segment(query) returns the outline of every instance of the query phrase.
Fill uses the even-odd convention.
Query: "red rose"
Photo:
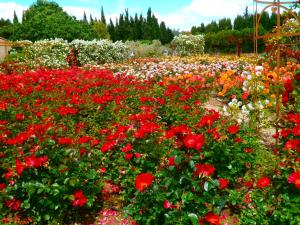
[[[227,132],[229,132],[231,134],[236,134],[239,130],[240,129],[239,125],[233,125],[228,127],[227,126],[227,130],[226,128]]]
[[[219,187],[217,188],[222,189],[223,189],[227,188],[228,184],[228,180],[226,179],[220,178],[218,179],[219,183]]]
[[[195,166],[196,168],[195,175],[202,176],[202,175],[207,176],[209,176],[213,174],[215,170],[215,169],[212,165],[208,164],[196,164]]]
[[[78,206],[82,206],[86,204],[87,200],[87,199],[84,195],[82,190],[78,190],[80,191],[76,191],[73,195],[74,199],[73,202],[73,206],[77,207]]]
[[[23,120],[25,118],[24,114],[16,114],[15,119],[16,120]]]
[[[134,154],[129,153],[125,155],[125,159],[127,160],[131,160],[133,158]]]
[[[129,142],[127,145],[126,143],[126,147],[125,145],[121,150],[122,152],[126,153],[132,150],[133,148],[131,144]]]
[[[195,134],[190,134],[186,136],[185,137],[183,141],[186,148],[200,150],[204,143],[205,139],[204,135],[203,134],[193,135]]]
[[[205,221],[209,223],[211,224],[209,225],[219,225],[220,223],[220,217],[218,215],[214,214],[211,212],[210,212],[206,214],[205,217]]]
[[[142,173],[138,175],[137,174],[136,181],[136,189],[142,192],[143,191],[150,186],[153,181],[155,177],[150,173]]]
[[[0,183],[0,190],[3,189],[5,189],[7,187],[5,183]]]
[[[163,206],[165,209],[176,208],[176,206],[172,204],[167,200],[165,200],[163,204]]]
[[[168,161],[168,166],[175,166],[175,157],[173,156],[169,158]]]
[[[24,164],[25,163],[23,163],[18,159],[17,158],[15,162],[15,166],[16,172],[19,174],[17,175],[21,175],[26,167]]]
[[[267,177],[263,177],[261,178],[257,181],[256,186],[259,188],[264,188],[270,185],[271,182],[269,178]]]
[[[300,171],[296,171],[298,172],[294,172],[289,175],[288,179],[288,183],[292,183],[294,184],[296,188],[300,190]]]
[[[248,92],[244,92],[241,97],[244,101],[245,100],[248,98],[249,94]]]
[[[21,205],[21,200],[13,198],[13,199],[10,200],[5,202],[5,205],[12,211],[18,211],[20,209]]]

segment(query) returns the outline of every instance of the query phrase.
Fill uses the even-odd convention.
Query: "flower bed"
[[[298,223],[299,183],[299,114],[295,113],[287,119],[290,124],[289,137],[278,150],[266,149],[254,135],[255,131],[244,124],[239,124],[235,118],[225,116],[213,110],[206,110],[203,106],[213,92],[224,90],[221,82],[216,86],[218,79],[241,75],[245,68],[251,66],[244,63],[217,62],[210,65],[184,63],[156,62],[152,61],[119,66],[109,67],[115,72],[93,68],[75,68],[64,70],[38,70],[21,74],[0,75],[0,141],[1,145],[0,160],[0,200],[1,220],[6,223],[16,224],[34,221],[39,224],[68,224],[74,222],[86,222],[100,211],[115,214],[115,211],[103,211],[103,205],[113,195],[118,196],[118,202],[126,215],[134,219],[137,224],[224,224],[228,223],[255,224]],[[146,74],[149,70],[153,71],[152,75]]]

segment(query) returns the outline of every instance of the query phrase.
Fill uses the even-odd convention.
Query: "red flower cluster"
[[[211,176],[214,172],[215,171],[215,167],[211,166],[213,165],[207,164],[196,164],[195,167],[196,167],[196,171],[194,173],[195,175],[200,176]]]
[[[209,115],[203,116],[199,122],[198,121],[198,126],[202,127],[207,126],[209,127],[212,126],[213,123],[218,120],[220,116],[219,113],[213,110],[211,110]]]
[[[236,134],[239,130],[240,129],[239,125],[233,125],[228,127],[227,127],[226,131],[230,133],[231,134]]]
[[[210,212],[206,214],[204,218],[199,220],[199,224],[201,225],[205,225],[205,222],[209,223],[211,225],[220,225],[221,220],[219,216],[211,212]]]
[[[155,177],[150,173],[142,173],[138,175],[137,175],[135,183],[136,185],[136,189],[142,192],[143,191],[149,187],[152,183]]]
[[[219,187],[218,188],[222,190],[222,189],[226,189],[228,185],[228,183],[229,183],[227,179],[221,178],[218,179],[219,183]]]
[[[271,182],[269,178],[267,177],[263,177],[259,179],[256,184],[257,187],[262,189],[263,188],[264,188],[270,185]]]
[[[294,184],[296,188],[300,190],[300,171],[296,171],[296,172],[291,173],[288,178],[288,183],[290,183]]]
[[[82,206],[86,204],[87,200],[87,199],[84,195],[82,190],[80,190],[76,191],[73,195],[74,199],[73,202],[73,206],[77,207],[78,206],[82,207]]]
[[[22,201],[21,203],[21,200],[13,198],[13,199],[10,200],[5,202],[5,205],[12,211],[18,211],[20,209]]]
[[[203,145],[205,141],[205,138],[203,134],[197,134],[199,135],[192,134],[188,134],[190,135],[186,135],[183,140],[185,147],[191,149],[196,149],[197,151],[201,150],[201,148]]]

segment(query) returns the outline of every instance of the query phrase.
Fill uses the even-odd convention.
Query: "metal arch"
[[[300,33],[293,33],[289,32],[285,33],[282,33],[281,28],[281,7],[289,12],[290,12],[297,21],[300,28],[300,20],[298,16],[284,5],[289,4],[294,4],[300,1],[287,2],[283,2],[280,0],[267,1],[265,0],[253,0],[253,3],[256,3],[255,12],[255,22],[254,27],[255,25],[254,40],[254,50],[257,55],[258,51],[258,38],[266,38],[277,37],[278,41],[281,36],[296,36],[300,37]],[[261,13],[258,18],[258,3],[263,4],[268,4],[262,11],[263,12],[267,9],[273,6],[277,6],[277,24],[275,33],[269,33],[263,36],[258,36],[258,30],[261,18]],[[279,88],[277,86],[276,97],[276,109],[275,107],[276,115],[275,127],[276,131],[276,147],[279,143],[279,123],[281,116],[280,112],[281,104],[280,97],[281,93]],[[279,40],[276,45],[277,50],[276,53],[276,58],[277,64],[275,70],[277,75],[275,80],[276,84],[280,83],[280,79],[281,53],[281,48],[282,45]],[[257,85],[255,85],[255,95],[257,99]]]
[[[298,16],[292,11],[290,9],[283,5],[278,6],[280,7],[283,8],[293,15],[293,16],[297,21],[299,25],[300,28],[300,20]],[[265,7],[264,7],[259,15],[257,23],[259,26],[260,22],[262,16],[263,11],[264,12],[269,8],[273,6],[277,6],[278,5],[271,4],[273,5],[269,5]]]
[[[297,3],[296,1],[282,2],[279,0],[270,1],[260,0],[253,0],[254,3],[256,3],[255,14],[255,22],[254,27],[255,25],[254,42],[254,51],[257,55],[258,51],[258,39],[263,38],[268,38],[276,36],[279,36],[275,34],[273,35],[269,34],[261,36],[258,35],[258,30],[263,11],[264,12],[269,8],[273,6],[279,7],[278,8],[279,18],[281,16],[279,8],[282,8],[288,11],[296,20],[300,28],[300,19],[295,13],[285,6],[284,5],[288,4],[292,4]],[[260,14],[258,15],[257,11],[258,11],[257,7],[258,3],[264,4],[268,4],[267,6],[262,9]],[[300,33],[287,33],[281,34],[281,32],[280,31],[275,33],[280,34],[284,36],[300,36]],[[277,27],[279,27],[278,25],[277,23]]]

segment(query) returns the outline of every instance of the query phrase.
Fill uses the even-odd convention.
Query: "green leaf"
[[[191,221],[193,225],[198,225],[198,216],[196,214],[192,213],[191,213],[189,214],[188,215],[188,216]]]
[[[44,220],[50,220],[50,216],[47,214],[45,215],[44,216]]]
[[[189,164],[192,169],[196,168],[195,167],[195,164],[193,160],[189,161]]]
[[[26,209],[29,209],[30,207],[30,205],[29,200],[25,200],[22,204],[22,207]]]
[[[181,156],[176,156],[175,159],[175,164],[179,165],[181,162]]]

